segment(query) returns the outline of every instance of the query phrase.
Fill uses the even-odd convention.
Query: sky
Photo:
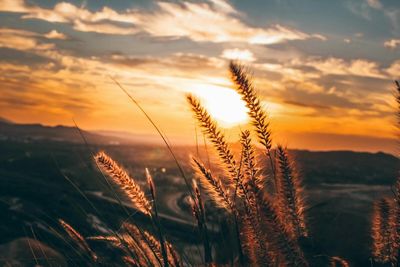
[[[184,96],[189,93],[197,96],[232,139],[237,138],[237,130],[246,127],[245,109],[229,78],[228,65],[230,60],[239,60],[246,66],[270,116],[274,139],[291,147],[315,149],[345,149],[375,151],[395,151],[396,119],[394,115],[393,80],[400,78],[400,2],[396,0],[255,0],[249,1],[229,0],[183,1],[95,0],[62,2],[46,0],[0,0],[0,116],[21,123],[41,123],[47,125],[73,125],[73,118],[82,129],[117,131],[150,136],[156,134],[151,125],[112,79],[119,81],[148,113],[167,136],[175,142],[193,141],[196,135],[195,124]]]

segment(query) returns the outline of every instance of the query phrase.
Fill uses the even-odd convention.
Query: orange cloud
[[[400,60],[398,60],[394,62],[386,70],[390,77],[390,79],[399,79],[400,73]]]
[[[37,50],[45,50],[53,48],[54,44],[40,43],[35,39],[41,35],[32,32],[21,30],[12,29],[6,28],[0,28],[0,47],[4,47],[19,50],[28,50],[32,49]]]

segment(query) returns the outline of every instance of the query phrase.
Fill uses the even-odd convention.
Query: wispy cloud
[[[355,76],[369,78],[386,79],[387,77],[386,70],[376,62],[364,59],[347,60],[343,58],[331,57],[326,57],[300,56],[296,58],[278,63],[261,63],[256,65],[258,69],[263,70],[280,73],[284,76],[291,77],[291,79],[302,80],[305,78],[310,79],[314,79],[329,75],[344,76],[344,77]]]
[[[157,2],[157,9],[151,12],[144,10],[126,10],[123,14],[108,7],[104,7],[96,12],[64,2],[58,3],[51,9],[28,5],[22,0],[6,1],[0,5],[0,11],[23,13],[22,18],[27,19],[39,19],[54,22],[71,24],[76,31],[126,35],[143,32],[156,37],[185,37],[194,41],[207,42],[242,42],[254,44],[272,44],[295,40],[304,40],[312,38],[324,40],[327,38],[319,34],[310,34],[285,26],[277,24],[266,27],[254,27],[245,23],[240,19],[241,15],[229,2],[222,0],[210,0],[204,3],[188,2],[179,3],[167,2]]]
[[[371,20],[371,11],[380,11],[389,21],[394,31],[398,33],[400,26],[400,10],[398,5],[389,5],[388,2],[390,1],[382,2],[379,0],[368,0],[364,1],[348,1],[348,7],[350,11],[359,16],[363,17],[364,19]]]
[[[388,19],[389,19],[391,23],[393,28],[397,33],[398,35],[400,28],[400,8],[394,8],[390,9],[386,9],[385,8],[384,13]]]
[[[278,24],[263,28],[249,26],[241,21],[237,16],[232,16],[234,9],[228,2],[222,2],[231,8],[226,8],[230,12],[217,12],[214,5],[186,2],[179,4],[168,2],[158,2],[158,11],[153,13],[142,13],[137,15],[138,20],[136,24],[153,36],[166,37],[186,37],[195,41],[224,42],[244,42],[254,44],[271,44],[294,40],[305,40],[311,38],[325,38],[320,35],[312,35],[284,26]]]
[[[299,64],[307,66],[312,67],[320,71],[325,75],[331,74],[338,75],[353,75],[365,77],[380,78],[387,78],[384,74],[380,69],[378,63],[362,59],[358,59],[349,61],[339,58],[330,57],[325,59],[308,59],[303,62],[299,62]]]

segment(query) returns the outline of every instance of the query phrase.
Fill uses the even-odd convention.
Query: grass
[[[394,266],[398,266],[400,253],[400,176],[393,187],[393,198],[383,198],[375,202],[372,220],[371,235],[373,241],[372,244],[372,254],[374,261],[380,264]],[[396,89],[395,96],[397,104],[398,127],[400,127],[400,83],[395,80],[395,87]]]
[[[278,144],[274,147],[269,121],[269,115],[263,108],[256,90],[243,66],[232,62],[229,69],[237,91],[247,105],[252,123],[252,129],[244,129],[238,138],[240,145],[239,151],[230,147],[222,131],[196,97],[188,95],[187,100],[200,127],[213,146],[217,156],[217,162],[206,165],[199,156],[191,158],[195,179],[194,183],[189,183],[186,176],[181,172],[186,184],[193,216],[196,221],[202,246],[198,254],[206,266],[350,266],[346,260],[334,255],[322,255],[315,249],[307,216],[307,209],[301,177],[297,169],[297,164],[286,148]],[[67,237],[75,244],[75,248],[85,259],[85,265],[113,265],[100,255],[92,243],[103,243],[111,253],[119,256],[114,265],[139,266],[194,266],[195,260],[174,245],[173,238],[165,231],[158,215],[156,190],[150,172],[146,168],[147,184],[148,188],[145,188],[105,152],[99,152],[94,157],[94,161],[116,190],[119,197],[130,202],[150,223],[147,228],[142,227],[129,217],[116,229],[106,235],[102,234],[85,237],[70,224],[61,219],[59,221]],[[389,264],[396,266],[399,248],[397,243],[400,226],[400,181],[395,186],[395,199],[383,199],[375,205],[372,232],[372,256],[375,264]],[[210,200],[226,222],[222,230],[226,239],[232,241],[224,253],[234,255],[228,260],[222,260],[216,257],[218,248],[209,237],[211,224],[207,216],[206,199]],[[261,154],[257,153],[257,146],[263,147]],[[170,151],[176,158],[172,149],[166,142]],[[400,95],[397,99],[400,107]],[[400,86],[396,83],[399,93]]]
[[[187,100],[201,129],[211,142],[218,155],[223,172],[223,176],[216,176],[197,158],[192,158],[194,168],[203,190],[208,194],[210,198],[229,220],[234,222],[235,231],[231,231],[236,236],[231,240],[236,240],[237,251],[231,265],[270,266],[309,266],[310,262],[301,244],[308,238],[308,228],[304,213],[305,209],[302,193],[301,181],[285,148],[279,145],[274,149],[277,153],[273,156],[271,134],[267,113],[263,108],[249,77],[242,66],[233,62],[230,65],[230,72],[238,92],[247,105],[255,134],[259,143],[266,149],[263,156],[268,158],[270,164],[266,166],[260,163],[264,160],[256,156],[250,130],[242,131],[240,138],[241,148],[241,155],[235,155],[227,142],[223,133],[207,111],[194,96],[188,95]],[[147,232],[143,232],[133,224],[128,224],[136,231],[128,231],[129,237],[118,233],[114,236],[104,237],[92,237],[92,240],[100,240],[123,247],[125,263],[143,266],[161,265],[166,266],[182,266],[182,256],[177,256],[177,260],[171,260],[172,254],[180,255],[176,253],[166,252],[173,250],[173,246],[164,239],[163,231],[158,219],[154,193],[154,184],[148,179],[153,198],[152,205],[138,185],[119,165],[102,151],[94,156],[96,163],[101,169],[139,211],[150,217],[158,234],[158,239]],[[219,264],[214,262],[208,234],[205,208],[199,187],[195,183],[191,190],[191,199],[193,214],[196,220],[203,243],[204,265],[213,266]],[[82,241],[70,230],[66,232],[76,241]],[[93,261],[98,259],[92,256]],[[151,177],[147,170],[147,176]]]

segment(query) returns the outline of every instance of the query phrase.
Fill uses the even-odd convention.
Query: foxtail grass
[[[269,239],[275,248],[276,252],[282,256],[282,260],[280,263],[284,266],[308,266],[308,263],[304,256],[303,252],[297,241],[297,240],[292,239],[290,235],[287,231],[287,227],[284,223],[279,216],[276,205],[272,202],[270,197],[264,194],[259,193],[257,199],[260,207],[261,213],[260,217],[263,224],[264,230],[268,233]]]
[[[229,68],[235,88],[246,104],[252,127],[252,131],[245,129],[240,133],[239,140],[241,147],[240,155],[234,153],[223,132],[197,98],[192,95],[187,95],[187,100],[197,122],[204,134],[211,142],[218,156],[222,173],[217,175],[211,171],[213,163],[209,159],[207,168],[198,157],[191,158],[195,179],[201,184],[200,188],[195,181],[191,187],[185,176],[185,183],[188,189],[190,203],[203,245],[205,266],[218,266],[212,251],[212,241],[208,234],[206,208],[203,197],[207,195],[214,205],[220,212],[217,216],[228,216],[226,221],[235,221],[233,226],[238,248],[236,259],[230,264],[234,266],[308,267],[312,261],[306,257],[300,242],[310,236],[306,221],[304,194],[295,162],[290,156],[287,149],[273,144],[268,113],[264,109],[250,76],[241,65],[231,62]],[[106,242],[123,252],[122,262],[129,266],[183,266],[181,254],[168,242],[160,223],[157,205],[157,193],[153,178],[148,169],[144,170],[149,188],[151,199],[149,200],[137,182],[115,161],[102,151],[93,157],[100,168],[139,211],[148,216],[153,224],[152,231],[144,230],[132,221],[127,220],[116,234],[108,236],[97,236],[86,238],[92,242]],[[380,262],[395,262],[397,256],[398,246],[388,244],[392,241],[396,241],[400,220],[399,211],[390,200],[384,200],[375,207],[373,232],[374,242],[374,258]],[[74,241],[93,258],[85,238],[65,223],[63,226]],[[116,82],[150,120],[160,134],[173,156],[177,160],[163,134],[133,98]],[[331,266],[349,266],[347,262],[339,257],[329,257]],[[264,186],[271,174],[274,178],[274,193]],[[252,133],[262,146],[262,158],[258,157],[257,144],[253,144]],[[398,102],[400,111],[400,85],[396,83],[399,95]],[[397,200],[396,204],[400,203],[400,183]],[[177,162],[180,172],[184,176],[183,170]],[[268,163],[273,173],[268,173]]]
[[[272,135],[270,127],[269,117],[262,105],[261,99],[257,96],[256,90],[251,81],[249,74],[245,71],[244,67],[236,62],[231,61],[229,65],[229,68],[232,80],[236,86],[236,91],[240,94],[248,109],[248,114],[251,119],[253,125],[259,141],[265,148],[269,159],[270,165],[274,179],[276,178],[276,171],[274,157],[271,152],[272,144]]]
[[[231,185],[234,185],[237,181],[242,179],[242,175],[239,171],[233,154],[226,140],[224,135],[218,128],[216,122],[212,119],[210,115],[205,108],[201,105],[199,100],[195,97],[191,95],[187,95],[187,100],[193,112],[203,131],[209,139],[213,144],[219,156],[227,171],[231,178]]]
[[[59,223],[69,236],[82,250],[86,252],[93,262],[96,262],[98,258],[95,252],[91,249],[83,236],[69,224],[60,218],[58,221]]]
[[[286,149],[279,145],[277,148],[277,154],[279,165],[279,174],[277,177],[277,196],[279,211],[282,218],[285,222],[286,227],[293,237],[294,238],[307,237],[308,233],[305,220],[305,206],[303,198],[303,191],[299,175],[296,170],[293,162],[289,156]]]
[[[245,102],[248,109],[248,114],[252,120],[252,124],[255,126],[257,135],[261,144],[270,152],[272,145],[270,125],[267,114],[261,105],[261,101],[257,95],[254,87],[248,75],[244,70],[243,66],[240,65],[232,61],[229,66],[232,78],[232,79],[237,86],[236,88],[239,93],[242,97]]]
[[[377,201],[374,204],[372,219],[371,235],[372,241],[372,245],[371,249],[373,258],[376,262],[384,264],[390,264],[393,266],[398,266],[400,257],[400,177],[399,175],[392,189],[394,195],[394,199],[388,198],[384,198]],[[399,81],[394,81],[395,89],[395,99],[397,106],[396,105],[397,125],[398,129],[400,129],[400,85]]]
[[[374,208],[372,222],[372,237],[373,241],[372,254],[376,262],[383,263],[395,262],[397,257],[394,245],[396,241],[395,230],[394,206],[392,201],[387,198],[383,198],[375,203]]]
[[[233,204],[230,196],[229,195],[229,190],[225,188],[225,187],[220,179],[216,178],[212,175],[211,171],[206,168],[203,163],[201,163],[197,158],[192,157],[193,167],[196,171],[196,175],[199,179],[201,185],[205,191],[206,191],[217,207],[219,207],[231,212],[234,210]]]
[[[152,176],[151,175],[148,169],[146,167],[145,171],[147,182],[149,186],[153,202],[154,218],[154,222],[155,222],[159,238],[161,244],[160,244],[162,256],[164,263],[164,267],[168,267],[169,265],[166,246],[164,239],[164,237],[159,218],[157,205],[156,200],[156,191]]]
[[[109,176],[115,184],[117,184],[129,199],[133,205],[137,207],[140,211],[147,215],[151,216],[151,211],[152,207],[150,201],[146,197],[144,192],[133,178],[121,167],[110,157],[104,152],[100,152],[94,156],[94,158],[101,171]]]
[[[197,222],[198,228],[203,242],[204,254],[204,261],[207,266],[208,266],[213,263],[212,262],[212,251],[210,245],[208,233],[207,223],[205,213],[205,209],[203,201],[201,195],[200,190],[197,184],[196,180],[193,180],[193,189],[195,197],[191,202],[193,214]]]
[[[241,133],[240,142],[242,146],[245,178],[244,184],[249,187],[250,187],[253,192],[256,193],[261,190],[263,190],[263,179],[259,169],[257,165],[256,158],[255,150],[252,144],[249,130],[246,130]]]
[[[263,185],[266,179],[261,176],[258,168],[254,149],[251,143],[250,133],[247,129],[241,133],[240,140],[242,151],[240,165],[236,162],[235,157],[226,140],[224,135],[207,111],[194,96],[188,95],[187,99],[196,119],[206,135],[215,148],[222,163],[224,172],[230,176],[229,183],[231,188],[236,189],[240,198],[231,200],[223,186],[222,181],[208,170],[198,160],[194,160],[194,167],[209,196],[216,202],[217,206],[232,209],[238,216],[239,238],[251,264],[257,266],[309,266],[297,241],[297,236],[306,236],[304,220],[304,208],[301,195],[300,184],[293,175],[292,169],[289,169],[290,175],[285,176],[285,188],[282,184],[282,190],[292,190],[281,195],[287,200],[280,206],[273,204],[273,199],[266,194]],[[266,149],[273,169],[275,159],[274,159],[271,152],[272,146],[271,135],[267,114],[261,107],[261,103],[248,77],[241,66],[231,62],[230,68],[233,79],[249,110],[249,115],[252,119],[252,123],[255,127],[256,133],[260,142]],[[289,214],[295,214],[291,218],[292,226],[281,214],[279,208],[288,210]],[[290,164],[285,153],[285,160],[284,164]],[[294,196],[289,202],[289,195]],[[275,169],[272,173],[275,177]],[[295,238],[294,232],[298,233]],[[287,186],[290,181],[291,185]]]

